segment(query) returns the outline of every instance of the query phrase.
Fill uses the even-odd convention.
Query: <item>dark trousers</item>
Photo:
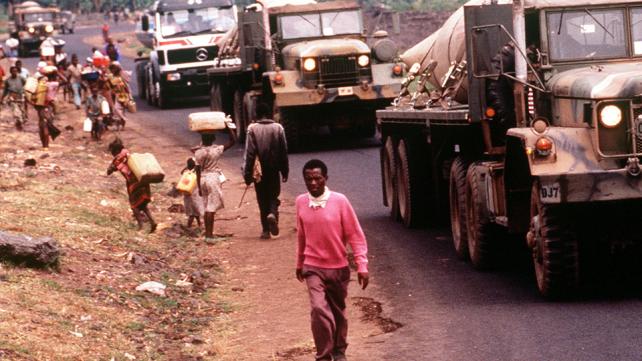
[[[279,173],[270,171],[266,172],[264,170],[260,182],[255,184],[256,196],[260,212],[261,223],[263,232],[269,232],[269,225],[267,219],[268,214],[273,213],[278,218],[278,209],[280,202],[278,198],[280,194],[280,178]]]
[[[331,361],[333,354],[344,354],[347,347],[347,338],[348,324],[345,312],[347,292],[350,276],[350,271],[348,267],[337,269],[326,269],[307,266],[303,266],[303,273],[308,289],[311,307],[311,327],[317,352],[316,357],[317,361]]]

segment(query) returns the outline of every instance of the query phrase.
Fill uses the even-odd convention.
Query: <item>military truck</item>
[[[141,17],[141,24],[137,33],[149,36],[150,28],[152,32],[152,50],[148,57],[138,57],[136,68],[139,96],[147,100],[150,105],[166,108],[173,99],[199,96],[207,96],[209,92],[207,69],[213,65],[226,34],[236,27],[236,8],[231,0],[162,0],[156,2],[150,11]]]
[[[55,7],[42,7],[33,2],[26,2],[15,7],[13,14],[13,20],[10,26],[10,32],[11,36],[21,41],[18,48],[19,56],[23,57],[28,55],[33,52],[38,52],[41,42],[56,33],[60,10]]]
[[[456,254],[479,269],[492,268],[500,253],[517,240],[531,251],[537,288],[544,297],[557,298],[575,294],[603,271],[613,253],[640,246],[638,225],[642,217],[642,181],[640,163],[642,150],[642,2],[622,0],[525,0],[484,2],[475,0],[468,3],[454,14],[439,31],[401,56],[412,65],[401,93],[392,106],[376,112],[383,142],[381,153],[383,201],[390,208],[392,217],[410,227],[449,215]]]
[[[401,63],[393,62],[398,52],[395,44],[387,38],[384,31],[366,36],[361,9],[357,3],[348,1],[318,3],[269,5],[269,3],[252,4],[238,14],[239,22],[237,32],[226,41],[213,67],[208,70],[211,88],[211,108],[232,114],[242,139],[249,122],[253,117],[256,104],[260,101],[272,106],[274,119],[284,126],[289,149],[296,149],[300,144],[302,132],[328,125],[332,131],[371,137],[375,131],[375,110],[386,106],[398,93],[404,68]]]

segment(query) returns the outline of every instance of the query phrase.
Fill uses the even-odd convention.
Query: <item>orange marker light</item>
[[[537,154],[541,156],[547,156],[551,153],[553,146],[553,142],[549,139],[545,137],[540,137],[536,142],[535,147],[537,151]]]
[[[491,107],[487,107],[485,111],[485,114],[487,118],[494,118],[496,115],[496,111]]]
[[[275,73],[274,80],[275,84],[281,85],[282,83],[283,85],[283,75],[279,73],[277,73],[276,75]]]
[[[397,64],[393,66],[393,74],[398,76],[402,75],[402,69],[401,65]]]

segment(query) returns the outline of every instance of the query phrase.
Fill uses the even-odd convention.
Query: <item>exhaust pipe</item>
[[[524,84],[527,80],[527,63],[526,58],[521,54],[526,54],[525,26],[524,5],[523,0],[513,0],[513,34],[516,41],[515,47],[517,48],[515,52],[515,76],[519,81],[514,83],[514,89],[515,111],[517,124],[523,126],[527,126],[526,112],[527,108],[526,105],[525,88]]]

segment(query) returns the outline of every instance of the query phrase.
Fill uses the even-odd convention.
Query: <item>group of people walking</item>
[[[118,61],[111,59],[119,57],[113,43],[106,44],[104,52],[92,48],[92,56],[87,58],[84,64],[81,64],[77,55],[73,53],[69,61],[67,55],[62,49],[63,41],[50,40],[55,50],[52,54],[44,52],[33,75],[23,66],[20,59],[10,58],[9,74],[3,81],[2,101],[7,100],[17,129],[22,131],[28,119],[29,105],[36,110],[38,117],[39,137],[44,150],[48,149],[50,140],[55,139],[60,132],[54,123],[55,116],[58,112],[59,94],[63,95],[61,100],[71,102],[80,110],[84,103],[86,116],[92,121],[92,138],[99,139],[108,126],[114,125],[120,129],[124,128],[127,118],[125,114],[127,109],[132,110],[135,106],[129,86],[129,80]],[[0,69],[0,76],[4,77],[4,70]],[[105,101],[108,107],[102,105]]]

